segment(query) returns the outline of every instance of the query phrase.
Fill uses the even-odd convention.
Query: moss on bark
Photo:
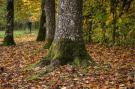
[[[69,39],[62,39],[58,42],[53,42],[50,48],[47,56],[41,61],[40,62],[40,66],[46,65],[44,64],[47,62],[51,64],[60,65],[70,64],[78,66],[83,66],[83,67],[91,65],[94,65],[95,63],[92,59],[88,54],[86,50],[85,49],[85,45],[84,47],[83,43],[78,44],[78,41],[73,41]]]
[[[54,38],[50,39],[48,37],[47,42],[44,47],[45,49],[49,49],[52,43],[53,39]]]

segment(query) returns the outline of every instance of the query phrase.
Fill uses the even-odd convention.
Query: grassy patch
[[[27,32],[29,31],[21,30],[16,30],[18,31],[14,31],[14,36],[15,38],[19,38],[31,33]],[[5,32],[6,31],[0,31],[0,38],[4,38]],[[32,31],[32,33],[37,34],[38,30],[34,29],[36,30]]]

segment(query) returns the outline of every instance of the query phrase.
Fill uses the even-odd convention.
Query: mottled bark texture
[[[42,9],[41,13],[40,22],[40,26],[37,38],[37,41],[45,41],[46,33],[46,29],[45,25],[46,21],[45,8],[45,0],[42,0],[41,5],[41,11]]]
[[[95,63],[88,54],[85,48],[85,46],[82,35],[82,0],[59,0],[58,14],[56,30],[55,35],[55,37],[49,50],[48,56],[43,60],[41,64],[44,65],[45,61],[45,60],[49,60],[51,65],[55,66],[58,65],[73,64],[79,66],[88,66],[89,64],[93,64]]]
[[[45,5],[46,19],[46,23],[47,35],[47,39],[46,37],[47,41],[47,45],[46,43],[45,48],[49,48],[52,43],[53,39],[54,39],[55,29],[55,0],[45,0]]]
[[[7,0],[7,28],[5,33],[4,42],[3,44],[8,46],[9,45],[15,45],[13,34],[14,24],[14,0]]]

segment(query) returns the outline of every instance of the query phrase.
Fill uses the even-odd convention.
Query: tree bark
[[[42,0],[41,6],[42,14],[41,12],[40,22],[40,26],[37,38],[37,41],[45,41],[46,33],[46,29],[45,25],[46,21],[45,8],[45,0]]]
[[[82,0],[59,0],[58,15],[56,28],[55,35],[54,39],[48,53],[47,57],[43,60],[41,64],[44,65],[44,60],[50,60],[50,64],[55,65],[53,66],[57,65],[74,64],[78,66],[88,66],[89,64],[93,64],[95,63],[88,54],[85,48],[84,39],[83,41],[82,32]]]
[[[116,14],[118,13],[115,13],[117,12],[113,13],[113,27],[112,31],[113,29],[112,34],[112,41],[114,45],[116,41],[116,37],[117,25],[116,27],[117,23],[117,19]]]
[[[4,43],[3,44],[8,46],[9,45],[15,45],[13,34],[14,24],[14,0],[7,0],[7,29],[5,33]]]
[[[87,21],[89,22],[88,25],[88,33],[89,31],[88,40],[90,42],[92,42],[92,36],[91,38],[92,32],[92,28],[93,22],[91,21]]]
[[[46,43],[45,48],[49,48],[52,43],[53,39],[54,39],[55,29],[55,0],[45,0],[45,6],[46,18],[46,22],[47,36],[47,45]]]
[[[105,23],[103,20],[101,24],[102,32],[102,42],[103,44],[106,43],[107,39],[106,41],[106,34],[105,36],[106,32]]]

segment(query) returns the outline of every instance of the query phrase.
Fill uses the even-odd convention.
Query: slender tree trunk
[[[7,0],[7,29],[5,33],[4,44],[5,45],[15,45],[13,34],[14,24],[14,0]]]
[[[37,41],[45,41],[46,33],[46,29],[45,25],[46,21],[45,8],[45,0],[42,0],[41,9],[42,11],[40,19],[40,26],[37,38]]]
[[[89,21],[88,27],[89,35],[89,42],[92,42],[92,36],[91,38],[92,32],[92,23],[93,25],[92,21]]]
[[[45,48],[49,48],[52,43],[53,39],[54,39],[55,29],[55,0],[45,0],[45,6],[46,18],[46,22],[47,36],[47,45],[46,43]]]
[[[115,44],[116,38],[116,28],[117,30],[116,24],[117,22],[116,13],[113,13],[113,27],[112,38],[113,44]]]
[[[58,15],[57,24],[56,28],[55,37],[49,50],[48,56],[43,60],[41,64],[44,65],[44,60],[50,60],[50,62],[53,66],[60,65],[64,65],[69,63],[70,64],[74,64],[78,66],[88,66],[90,64],[94,64],[94,62],[88,54],[85,48],[84,39],[83,41],[82,32],[82,2],[83,4],[82,0],[59,0]]]
[[[102,42],[103,44],[106,43],[106,37],[105,33],[106,35],[105,23],[106,22],[102,22],[101,24],[102,30],[102,36],[103,34],[102,38]]]

